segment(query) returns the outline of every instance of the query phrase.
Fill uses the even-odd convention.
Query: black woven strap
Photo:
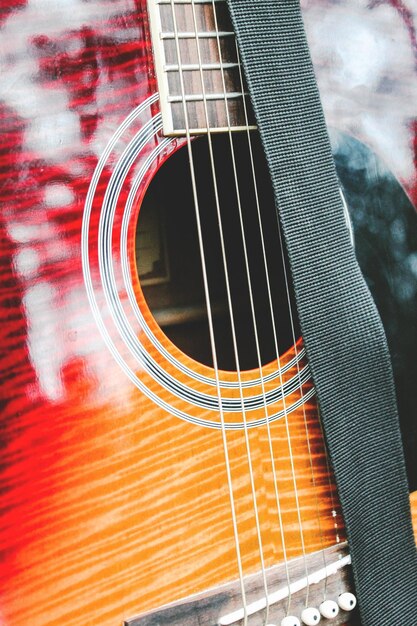
[[[270,172],[289,257],[302,333],[316,389],[331,460],[333,464],[347,529],[362,623],[366,626],[417,626],[417,554],[412,531],[407,484],[390,358],[381,321],[356,260],[347,229],[330,144],[305,34],[298,0],[228,0],[248,85]]]

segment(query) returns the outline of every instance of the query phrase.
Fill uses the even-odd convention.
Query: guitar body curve
[[[239,578],[232,512],[236,516],[243,573],[249,575],[260,571],[262,554],[265,568],[341,543],[346,539],[335,486],[328,466],[314,393],[300,339],[276,361],[243,372],[241,381],[233,371],[220,371],[226,427],[222,427],[213,369],[184,354],[163,332],[149,309],[137,272],[135,241],[142,203],[154,177],[184,145],[184,139],[165,138],[160,131],[160,113],[145,0],[74,2],[64,4],[8,3],[1,10],[5,72],[0,118],[5,140],[1,178],[3,207],[1,222],[2,396],[2,500],[0,586],[0,623],[5,626],[31,624],[35,626],[118,625],[136,615]],[[410,197],[415,198],[415,167],[400,178]],[[267,425],[261,398],[265,379],[269,414],[275,417]],[[284,538],[275,531],[279,520],[285,528]],[[248,429],[242,417],[241,403],[247,408]],[[282,506],[278,519],[275,483]],[[232,505],[227,467],[232,477]],[[260,550],[258,528],[263,540]]]

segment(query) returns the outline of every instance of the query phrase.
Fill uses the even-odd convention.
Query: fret
[[[170,0],[155,0],[155,3],[159,5],[192,5],[200,5],[205,4],[203,5],[220,4],[225,4],[227,0]]]
[[[239,126],[235,125],[229,129],[227,126],[222,127],[220,126],[209,126],[211,134],[228,133],[230,129],[233,133],[236,132],[244,132],[256,130],[258,126],[251,124],[253,125],[245,125]],[[207,127],[195,127],[197,128],[190,127],[189,129],[190,135],[194,136],[203,135],[207,134]],[[175,133],[175,136],[179,136],[186,135],[186,128],[178,128]]]
[[[241,65],[236,62],[223,62],[221,63],[202,63],[201,66],[197,63],[193,64],[182,64],[181,67],[181,71],[199,71],[201,68],[203,71],[218,70],[225,70],[237,68]],[[180,68],[179,64],[167,64],[163,66],[165,72],[178,72]]]
[[[223,0],[148,0],[150,23],[164,134],[176,136],[184,135],[187,124],[191,134],[214,132],[240,131],[254,128],[253,116],[245,85],[241,85],[241,71],[236,49],[236,42],[226,4]],[[249,119],[245,115],[244,98]]]
[[[217,39],[217,37],[221,38],[228,37],[234,37],[234,32],[216,31],[211,31],[209,32],[179,32],[176,34],[173,32],[161,32],[159,37],[163,40],[188,39],[203,39],[212,38]]]
[[[168,96],[168,102],[174,103],[186,101],[187,102],[192,102],[220,100],[241,98],[248,96],[247,92],[229,92],[225,93],[216,93],[196,94],[186,94],[184,97],[180,96]]]

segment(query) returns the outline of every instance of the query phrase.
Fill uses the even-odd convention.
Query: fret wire
[[[202,39],[217,38],[217,34],[216,31],[208,31],[206,32],[198,32],[197,34],[194,32],[180,32],[176,35],[172,32],[161,32],[159,37],[163,40],[175,40],[176,36],[179,39]],[[234,32],[230,31],[223,31],[218,33],[219,37],[234,37]]]
[[[208,93],[203,96],[203,94],[188,94],[184,97],[186,102],[196,102],[203,101],[204,99],[213,101],[218,100],[230,99],[242,98],[242,96],[248,97],[248,92],[228,92],[226,93]],[[168,96],[168,102],[173,103],[182,102],[183,100],[181,95],[176,96]]]
[[[240,125],[238,126],[232,126],[231,129],[232,132],[237,132],[252,131],[257,130],[257,125]],[[225,133],[229,131],[229,128],[226,126],[211,126],[210,131],[212,134]],[[201,127],[199,128],[190,128],[188,132],[192,135],[207,135],[207,129]],[[186,135],[186,128],[176,128],[174,132],[175,135]]]
[[[229,63],[225,63],[222,65],[219,63],[203,63],[201,67],[202,70],[218,70],[225,69],[229,69],[238,68],[239,64],[235,62],[231,62]],[[196,71],[200,70],[200,66],[197,64],[185,64],[181,66],[181,71]],[[179,71],[179,64],[168,64],[164,66],[164,71],[169,72],[174,72]]]
[[[226,0],[194,0],[194,4],[211,5],[212,3],[213,2],[217,4],[221,4],[221,3],[225,4]],[[176,5],[192,5],[192,0],[174,0],[173,4]],[[161,5],[172,5],[171,0],[155,0],[156,4]]]

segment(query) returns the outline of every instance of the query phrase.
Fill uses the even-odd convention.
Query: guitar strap
[[[357,263],[347,227],[327,130],[303,25],[299,0],[228,0],[250,94],[270,173],[289,258],[301,329],[315,386],[331,461],[333,465],[347,530],[359,607],[363,626],[417,625],[417,553],[413,536],[409,506],[409,498],[390,357],[383,327],[377,310]]]

